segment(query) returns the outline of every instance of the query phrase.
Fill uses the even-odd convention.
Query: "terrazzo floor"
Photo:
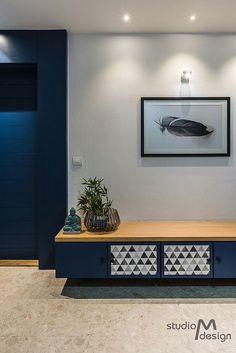
[[[218,287],[194,287],[162,287],[155,285],[144,285],[134,284],[130,286],[124,284],[118,285],[114,284],[108,285],[102,282],[96,284],[73,282],[56,279],[54,271],[40,271],[35,268],[27,268],[1,267],[0,272],[0,353],[102,353],[219,353],[236,353],[236,286]],[[216,330],[211,326],[207,331],[201,324],[198,338],[196,341],[196,326],[201,318],[207,325],[210,319],[215,320]],[[172,329],[167,329],[167,324],[185,324],[182,330]],[[186,321],[194,328],[184,329]],[[213,333],[218,338],[213,340]],[[206,338],[207,333],[211,338]]]

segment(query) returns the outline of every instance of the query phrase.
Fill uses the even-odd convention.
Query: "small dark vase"
[[[88,211],[85,216],[84,223],[84,224],[88,231],[95,232],[107,232],[116,230],[120,224],[120,218],[117,210],[113,208],[110,208],[106,215],[98,216],[91,211]]]

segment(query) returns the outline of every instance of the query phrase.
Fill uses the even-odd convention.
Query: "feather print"
[[[214,130],[197,121],[190,120],[177,117],[167,116],[158,121],[154,120],[155,123],[159,125],[160,130],[163,134],[166,128],[168,132],[174,135],[179,136],[185,137],[194,136],[205,136],[211,134]]]

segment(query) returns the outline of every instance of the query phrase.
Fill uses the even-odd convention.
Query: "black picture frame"
[[[141,97],[141,157],[220,157],[225,157],[230,156],[230,97]],[[176,148],[176,152],[169,151],[168,147],[163,151],[160,145],[157,149],[147,147],[147,140],[156,143],[156,136],[150,137],[158,126],[159,124],[159,130],[168,134],[168,137],[173,145],[173,141],[180,142],[178,138],[182,137],[181,143],[185,143],[185,141],[193,146],[193,141],[198,141],[198,145],[202,140],[205,144],[209,143],[209,139],[210,137],[215,144],[222,142],[222,148],[210,148],[203,151],[201,147],[197,149],[194,145],[195,150],[189,149],[190,152],[186,152],[187,148],[181,148],[181,151]],[[191,120],[191,113],[189,120],[187,115],[173,117],[171,114],[167,114],[165,120],[153,120],[154,124],[150,129],[148,122],[158,109],[165,111],[176,109],[178,111],[182,109],[183,111],[183,107],[188,110],[192,110],[195,115],[197,111],[196,107],[198,107],[204,114],[206,120],[214,121],[214,119],[211,115],[218,106],[219,111],[216,111],[218,120],[214,122],[218,125],[221,118],[221,131],[219,131],[213,127],[209,128],[202,122],[197,121],[200,119]],[[194,126],[190,127],[188,133],[188,128],[177,126],[177,120],[179,125],[186,123],[186,120],[188,120],[187,124],[194,124]],[[193,128],[197,128],[198,132],[202,133],[199,129],[203,131],[204,135],[186,135],[189,133],[193,133]],[[208,106],[209,111],[208,113],[203,109]],[[165,122],[172,119],[171,123],[169,125]],[[153,103],[154,108],[152,108],[150,102]],[[175,121],[175,125],[169,126]],[[150,135],[148,135],[148,131],[150,131]],[[147,110],[149,110],[149,117]],[[171,149],[175,150],[173,146]]]

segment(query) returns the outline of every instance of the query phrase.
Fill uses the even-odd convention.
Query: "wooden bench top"
[[[113,232],[92,233],[84,230],[79,234],[63,234],[63,230],[60,231],[55,238],[55,242],[98,242],[131,241],[236,241],[236,221],[123,221],[117,230]]]

